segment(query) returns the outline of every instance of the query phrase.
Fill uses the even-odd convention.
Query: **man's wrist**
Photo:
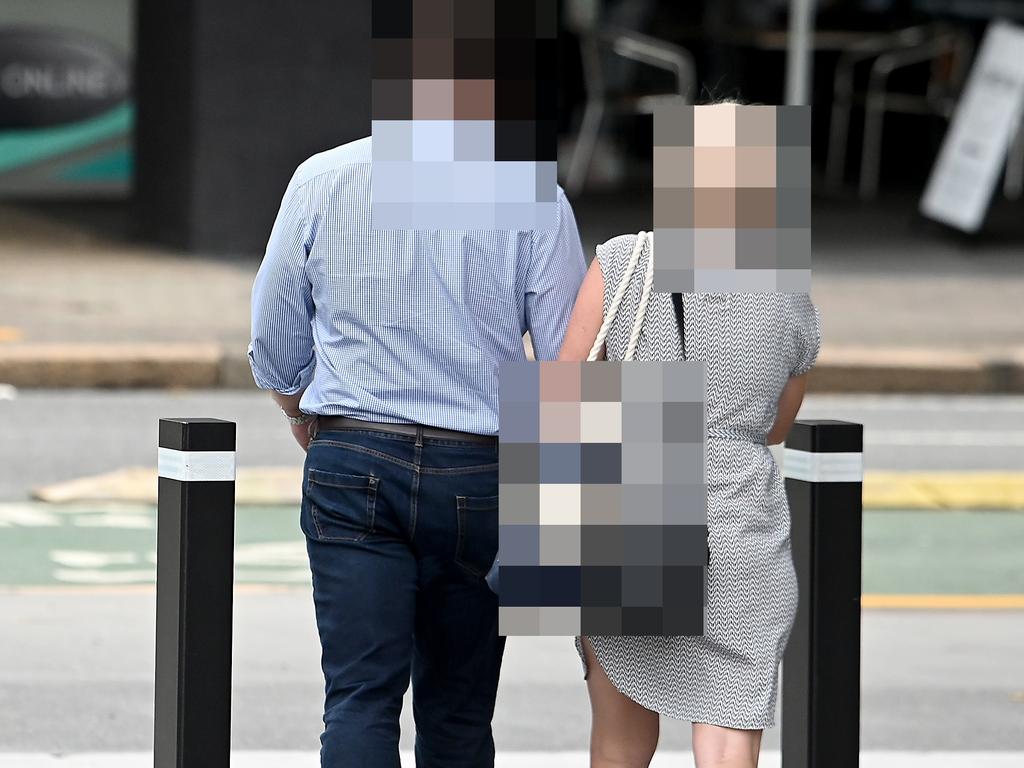
[[[307,423],[315,418],[315,414],[310,414],[299,411],[298,413],[290,413],[286,408],[280,408],[285,415],[290,424],[295,425],[299,425]]]
[[[296,416],[302,413],[300,409],[300,403],[303,392],[298,392],[287,395],[271,390],[271,396],[276,403],[288,416]]]

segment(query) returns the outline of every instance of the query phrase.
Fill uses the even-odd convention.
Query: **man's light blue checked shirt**
[[[537,359],[555,359],[586,267],[572,208],[559,186],[556,228],[545,231],[474,230],[372,230],[370,224],[371,138],[364,138],[314,156],[299,166],[289,184],[253,286],[249,359],[256,385],[287,395],[303,391],[299,406],[303,412],[347,416],[371,421],[415,423],[482,434],[498,433],[498,362],[524,360],[523,333],[529,330]]]

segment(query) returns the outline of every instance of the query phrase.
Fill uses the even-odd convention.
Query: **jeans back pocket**
[[[498,546],[498,496],[476,497],[456,496],[458,533],[455,556],[455,563],[475,575],[483,577],[489,570],[497,554]]]
[[[303,492],[309,509],[313,530],[303,531],[316,540],[356,542],[363,540],[374,531],[375,505],[380,478],[372,475],[360,475],[337,473],[309,467]]]

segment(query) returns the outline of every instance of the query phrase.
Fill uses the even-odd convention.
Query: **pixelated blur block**
[[[721,104],[693,105],[659,105],[654,114],[654,290],[661,292],[809,292],[811,277],[811,107]]]
[[[500,367],[499,488],[499,632],[503,635],[703,635],[707,582],[706,373],[703,361],[547,362],[503,362]]]
[[[376,229],[491,229],[550,230],[555,226],[557,198],[557,15],[557,3],[544,0],[384,0],[374,3],[373,36],[371,226]]]

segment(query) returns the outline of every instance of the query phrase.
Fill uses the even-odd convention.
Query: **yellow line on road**
[[[861,600],[861,608],[878,609],[1024,609],[1024,594],[863,594]]]
[[[909,510],[926,509],[1011,509],[1024,510],[1024,472],[959,471],[913,472],[867,471],[864,476],[863,491],[863,505],[865,509]]]
[[[894,609],[1011,610],[1024,609],[1024,594],[889,594],[872,593],[862,595],[861,606],[865,609]],[[155,584],[136,584],[132,585],[87,586],[46,585],[0,586],[0,595],[11,594],[104,595],[155,594]],[[280,585],[255,583],[235,585],[234,594],[269,594],[295,592],[311,593],[310,585]]]
[[[1024,510],[1024,472],[963,471],[905,472],[865,471],[863,487],[863,504],[865,509],[906,510],[955,509],[964,510],[977,509]],[[133,501],[156,505],[155,469],[151,467],[127,467],[95,476],[83,477],[34,490],[34,497],[42,501],[65,502]],[[301,465],[238,468],[235,501],[240,505],[297,505],[301,498]]]

